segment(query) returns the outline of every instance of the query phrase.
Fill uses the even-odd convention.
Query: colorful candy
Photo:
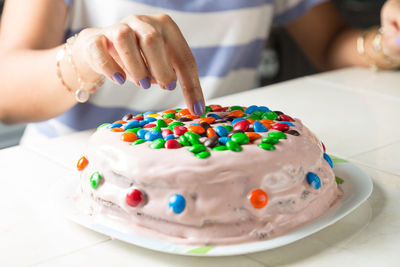
[[[250,193],[249,198],[250,203],[252,204],[254,208],[259,209],[263,208],[267,205],[268,201],[268,196],[266,192],[261,189],[255,189]]]
[[[321,186],[321,181],[317,174],[313,173],[314,172],[309,172],[306,177],[306,179],[309,185],[310,185],[315,189],[319,189]]]
[[[272,128],[273,129],[284,132],[285,131],[289,130],[290,126],[288,124],[284,123],[277,123],[273,125]]]
[[[87,166],[88,162],[87,158],[84,156],[83,156],[78,160],[77,164],[77,168],[80,172],[81,171]]]
[[[174,139],[169,139],[171,140],[167,140],[165,143],[165,148],[170,149],[177,149],[182,147],[182,146],[178,141]]]
[[[188,131],[191,132],[196,133],[200,135],[204,133],[205,133],[205,129],[202,127],[198,125],[192,125],[188,127]]]
[[[268,130],[263,124],[257,121],[253,123],[253,128],[254,132],[258,132],[256,133],[263,132],[267,132]]]
[[[202,159],[207,158],[212,154],[208,151],[203,151],[195,154],[196,157]]]
[[[260,143],[262,144],[258,144],[258,147],[262,148],[262,149],[271,151],[276,149],[274,145],[267,143]]]
[[[144,139],[147,141],[153,141],[160,138],[162,139],[163,137],[161,133],[162,132],[151,130],[153,131],[149,131],[145,134]]]
[[[326,161],[327,161],[331,168],[333,168],[333,162],[329,155],[325,153],[324,152],[323,156]]]
[[[101,183],[102,182],[102,178],[101,174],[97,171],[93,173],[90,178],[90,184],[93,189],[97,189]]]
[[[176,194],[170,197],[168,205],[169,207],[174,213],[179,214],[183,212],[186,206],[186,202],[185,198],[181,195],[180,194]]]
[[[250,125],[249,121],[245,120],[241,120],[241,121],[236,122],[233,127],[233,130],[240,130],[245,132],[248,131]],[[233,123],[235,121],[234,119]]]
[[[150,145],[151,148],[155,149],[159,149],[164,148],[165,143],[164,139],[160,138],[156,139],[153,141],[152,142]]]
[[[221,137],[227,136],[229,133],[229,132],[225,127],[221,126],[217,126],[215,130],[217,134]]]
[[[133,142],[137,140],[138,138],[136,134],[132,132],[124,132],[121,136],[121,141],[128,142]]]
[[[249,143],[250,139],[249,138],[246,134],[242,133],[236,133],[231,136],[232,141],[240,145],[243,145]]]
[[[144,195],[143,194],[140,190],[135,188],[126,194],[126,198],[125,199],[127,204],[132,207],[136,207],[141,203],[142,203],[144,199]]]
[[[242,151],[242,147],[237,143],[231,140],[227,142],[226,143],[226,147],[230,150],[234,152],[237,152]]]

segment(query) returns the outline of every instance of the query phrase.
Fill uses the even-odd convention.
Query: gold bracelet
[[[376,30],[376,34],[372,42],[373,47],[375,51],[389,67],[395,69],[399,67],[400,67],[400,61],[397,61],[392,58],[384,53],[381,42],[382,40],[382,32],[383,34],[382,28],[380,28]]]
[[[70,92],[74,95],[76,100],[81,103],[87,102],[89,98],[90,94],[94,93],[97,89],[103,85],[105,80],[105,75],[100,75],[98,79],[94,82],[89,82],[91,83],[86,82],[82,79],[73,59],[71,47],[75,40],[77,35],[72,36],[74,37],[69,38],[63,46],[63,48],[59,50],[56,56],[56,67],[57,75],[60,80],[61,84]],[[60,66],[60,62],[67,53],[68,59],[67,57],[69,63],[72,67],[77,77],[79,88],[74,91],[68,86],[63,78]]]
[[[375,61],[366,53],[365,44],[365,39],[369,32],[370,32],[370,28],[369,30],[365,30],[357,39],[357,52],[363,57],[364,57],[370,67],[371,70],[375,72],[378,70],[378,67]]]

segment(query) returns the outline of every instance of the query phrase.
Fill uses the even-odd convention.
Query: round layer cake
[[[251,107],[210,105],[202,117],[192,116],[187,109],[173,109],[158,113],[148,112],[134,116],[128,113],[122,120],[101,125],[89,140],[86,155],[79,160],[78,168],[81,172],[79,199],[85,210],[99,222],[106,219],[115,222],[121,230],[148,237],[176,243],[209,245],[238,243],[269,239],[281,235],[314,219],[328,210],[337,200],[341,194],[332,169],[332,161],[325,151],[325,147],[310,130],[303,125],[301,121],[279,111],[272,111],[263,105]]]

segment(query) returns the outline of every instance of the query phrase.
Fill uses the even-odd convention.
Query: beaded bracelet
[[[56,65],[57,75],[61,83],[67,90],[75,95],[75,98],[78,102],[83,103],[88,101],[90,94],[94,93],[97,89],[103,85],[105,80],[105,76],[101,74],[95,82],[91,83],[90,89],[86,89],[88,83],[82,79],[73,59],[71,47],[75,40],[78,35],[74,35],[74,36],[68,39],[63,48],[59,50],[56,56]],[[69,63],[72,67],[77,77],[79,88],[74,91],[68,86],[63,78],[60,66],[60,62],[64,57],[67,53]]]
[[[368,34],[371,31],[369,30],[365,30],[357,39],[357,52],[363,57],[364,57],[367,62],[367,63],[372,71],[376,71],[379,69],[375,61],[366,53],[365,44],[365,39]]]

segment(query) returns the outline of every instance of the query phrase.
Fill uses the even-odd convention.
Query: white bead
[[[76,89],[75,96],[76,100],[81,103],[87,102],[89,98],[89,92],[85,90],[78,89],[77,91]]]

